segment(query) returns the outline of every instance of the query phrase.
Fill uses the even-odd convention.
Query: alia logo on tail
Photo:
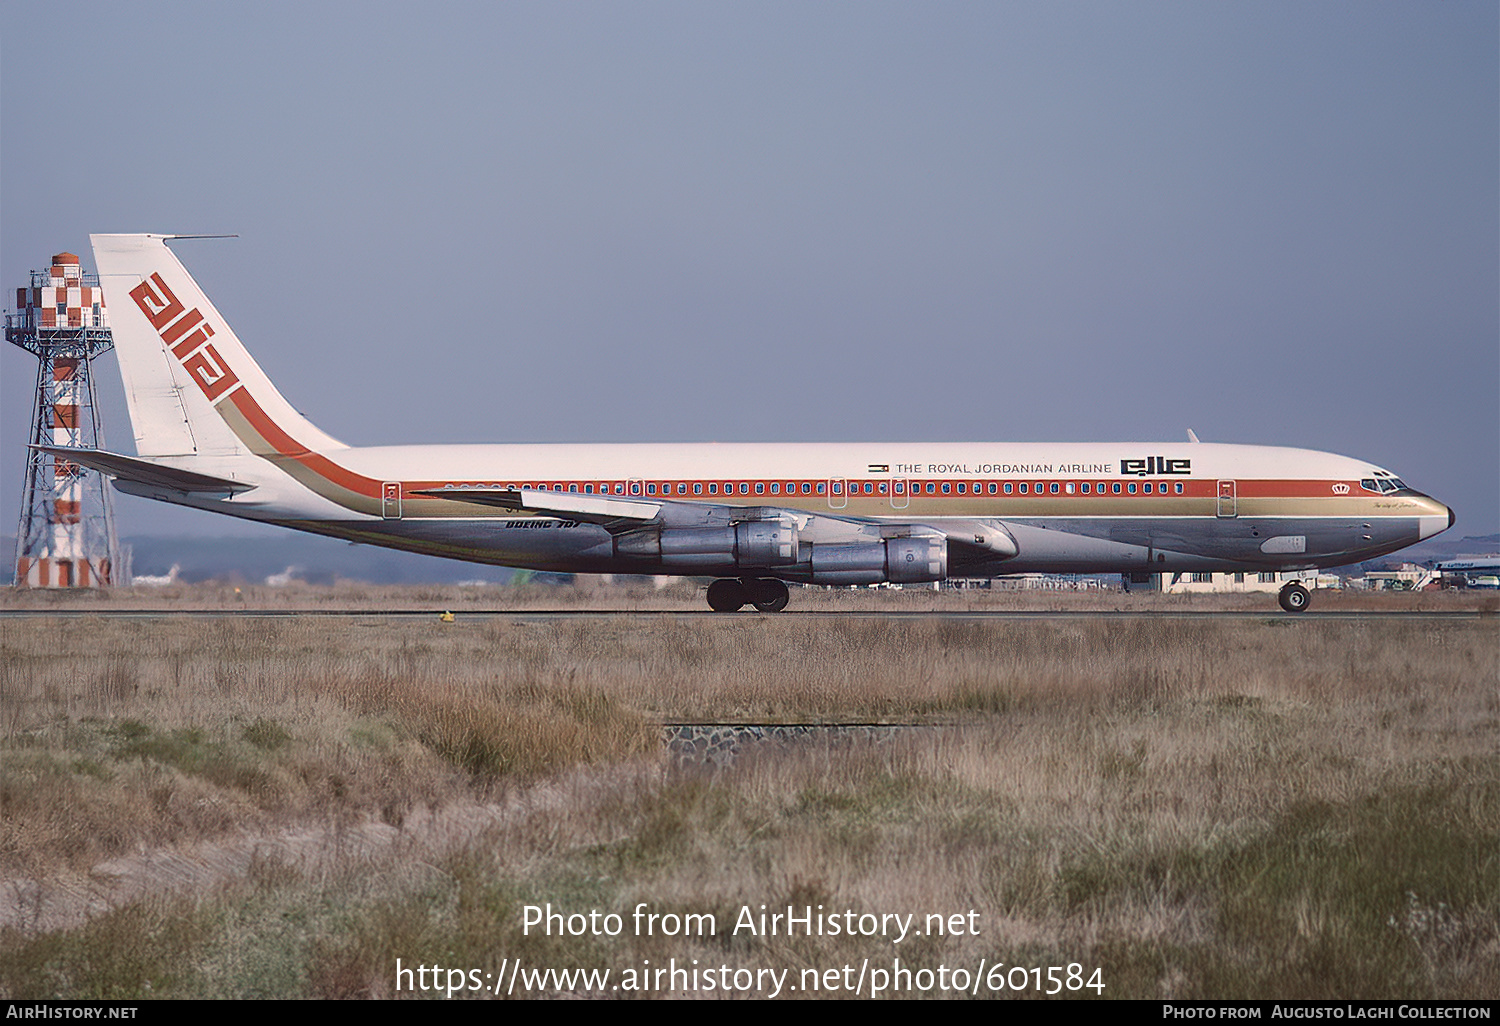
[[[163,341],[211,402],[220,398],[239,382],[237,375],[225,363],[209,340],[216,332],[196,308],[185,313],[183,305],[165,284],[159,273],[154,273],[129,293]]]

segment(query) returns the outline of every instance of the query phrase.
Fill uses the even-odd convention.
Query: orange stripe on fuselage
[[[1358,481],[1291,479],[1253,479],[1236,481],[1237,490],[1239,497],[1320,497],[1378,497],[1379,493],[1362,489]],[[1333,491],[1335,484],[1348,486],[1348,491],[1342,494]]]
[[[281,429],[261,408],[246,388],[241,388],[232,393],[230,400],[250,424],[275,450],[278,456],[296,461],[331,483],[361,495],[378,499],[381,494],[381,483],[348,470],[322,455],[312,452]]]

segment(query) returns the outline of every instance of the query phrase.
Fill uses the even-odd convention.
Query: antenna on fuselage
[[[1187,431],[1188,441],[1195,444],[1200,442],[1200,440],[1192,428],[1188,428]]]

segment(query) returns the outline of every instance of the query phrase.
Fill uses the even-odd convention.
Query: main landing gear
[[[707,599],[710,606],[715,612],[734,612],[749,603],[762,612],[779,612],[788,605],[789,593],[785,583],[775,579],[747,579],[722,579],[714,581],[707,590]]]
[[[1280,605],[1287,613],[1300,613],[1307,610],[1311,601],[1311,595],[1308,589],[1296,582],[1290,582],[1281,589],[1278,600]]]

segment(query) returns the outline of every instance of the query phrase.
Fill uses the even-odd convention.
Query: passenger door
[[[1232,518],[1237,517],[1237,499],[1236,482],[1232,480],[1219,480],[1217,495],[1217,518]]]

